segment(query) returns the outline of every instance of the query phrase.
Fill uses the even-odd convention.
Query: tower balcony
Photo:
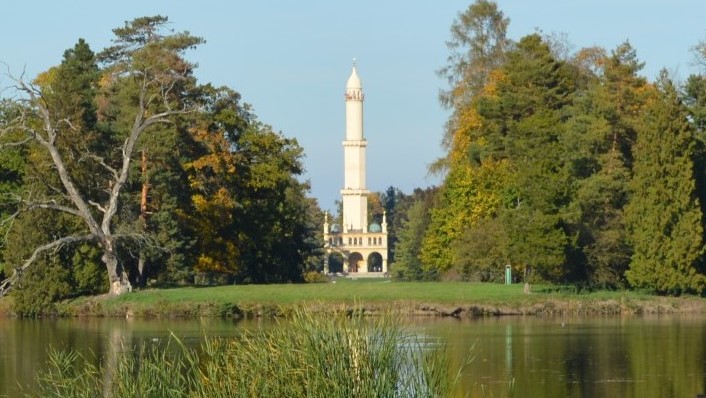
[[[354,196],[352,195],[359,196],[366,196],[370,194],[370,191],[366,189],[358,188],[345,188],[340,191],[341,195],[345,196],[349,195]]]

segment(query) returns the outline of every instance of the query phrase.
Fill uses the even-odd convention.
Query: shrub
[[[316,271],[309,271],[304,274],[304,281],[307,283],[327,283],[330,281],[327,275],[324,274]]]

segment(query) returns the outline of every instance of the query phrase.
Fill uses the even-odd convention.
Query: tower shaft
[[[367,198],[368,192],[366,188],[366,152],[367,142],[364,137],[363,128],[363,105],[364,97],[361,84],[355,66],[347,84],[345,96],[346,104],[346,128],[345,141],[343,141],[344,153],[344,187],[341,191],[343,203],[343,231],[360,231],[367,232],[368,217],[367,212]]]

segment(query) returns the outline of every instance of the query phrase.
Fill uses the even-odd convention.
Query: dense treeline
[[[62,62],[29,82],[15,78],[19,96],[0,103],[0,237],[0,274],[7,278],[0,289],[4,294],[12,286],[18,313],[36,313],[58,298],[87,293],[122,292],[133,287],[198,283],[299,281],[306,267],[317,262],[321,213],[315,201],[307,196],[308,184],[297,180],[302,173],[302,149],[294,139],[286,138],[258,120],[248,105],[230,88],[199,84],[193,74],[194,65],[184,58],[184,53],[204,41],[186,32],[169,32],[165,16],[138,18],[114,30],[113,45],[95,54],[83,39],[65,53]]]
[[[452,23],[448,63],[440,72],[450,85],[440,99],[452,112],[443,141],[447,153],[432,168],[446,174],[434,201],[418,201],[407,215],[408,220],[398,235],[395,269],[401,278],[456,277],[471,280],[499,280],[506,263],[529,281],[568,283],[589,287],[638,287],[669,294],[703,291],[706,285],[704,247],[706,153],[704,147],[706,76],[692,75],[680,86],[664,72],[652,83],[639,74],[643,65],[628,41],[609,52],[601,48],[585,48],[568,55],[564,43],[535,33],[514,41],[506,36],[509,21],[491,0],[477,0]],[[696,46],[697,57],[706,59],[706,43]]]

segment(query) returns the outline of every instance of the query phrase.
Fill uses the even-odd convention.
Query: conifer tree
[[[624,208],[628,198],[628,183],[631,178],[632,150],[647,100],[648,85],[646,79],[638,75],[643,65],[637,58],[635,50],[627,42],[620,45],[608,55],[601,49],[593,48],[581,50],[573,61],[581,72],[586,84],[582,95],[575,97],[564,143],[566,156],[576,180],[572,194],[571,211],[573,215],[570,227],[578,246],[572,261],[577,264],[575,278],[591,286],[616,287],[625,285],[624,273],[630,261],[631,251],[625,227]]]
[[[703,217],[696,190],[694,175],[694,160],[695,138],[694,132],[688,121],[688,112],[678,96],[677,90],[663,71],[654,97],[649,106],[644,128],[639,131],[634,149],[634,159],[633,178],[630,184],[631,194],[626,211],[631,243],[634,251],[626,279],[634,286],[652,289],[660,293],[679,294],[683,292],[701,292],[706,284],[701,264],[704,252]]]

